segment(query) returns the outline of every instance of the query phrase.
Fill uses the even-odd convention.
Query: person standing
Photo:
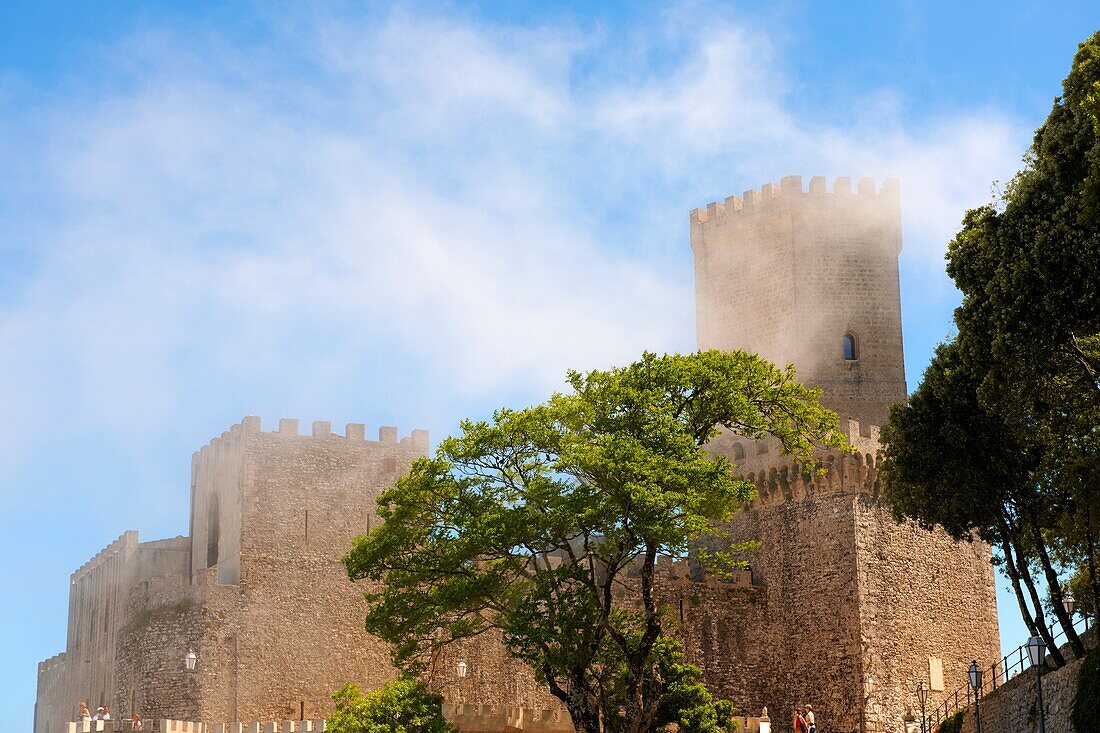
[[[815,715],[811,705],[807,704],[804,709],[804,716],[807,727],[807,733],[816,733],[816,726]]]
[[[79,717],[81,721],[90,721],[92,716],[87,706],[86,702],[82,701],[79,704]]]
[[[807,733],[807,725],[800,709],[797,706],[793,708],[793,715],[792,713],[793,723],[792,725],[794,733]]]

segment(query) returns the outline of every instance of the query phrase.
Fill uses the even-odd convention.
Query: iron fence
[[[1025,644],[1001,658],[987,669],[983,670],[982,683],[979,690],[979,697],[984,697],[987,693],[995,690],[1031,666]],[[932,731],[957,712],[968,707],[975,697],[968,682],[946,695],[942,703],[928,713],[927,722],[927,730]],[[1073,626],[1079,635],[1088,630],[1088,617],[1080,616]],[[1057,631],[1052,638],[1055,644],[1067,636],[1059,624]]]

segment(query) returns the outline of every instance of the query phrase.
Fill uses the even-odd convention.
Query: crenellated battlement
[[[728,576],[724,576],[689,560],[677,560],[675,561],[658,563],[655,574],[660,579],[669,583],[674,587],[697,587],[702,586],[714,588],[733,589],[750,589],[754,587],[752,569],[735,570]]]
[[[445,702],[442,709],[445,717],[463,732],[480,733],[519,731],[572,733],[574,729],[568,712],[560,709],[541,709],[500,705],[454,704]]]
[[[840,418],[838,428],[855,450],[851,454],[830,450],[821,450],[815,458],[817,465],[812,471],[805,463],[794,461],[783,454],[778,440],[769,436],[761,440],[754,440],[729,432],[717,438],[708,445],[708,450],[726,457],[735,464],[738,473],[757,484],[758,498],[753,505],[768,505],[826,494],[860,493],[877,494],[879,426],[862,424],[855,420]]]
[[[63,666],[66,659],[66,652],[61,652],[38,663],[38,673],[41,675]]]
[[[234,444],[245,436],[262,434],[287,439],[353,441],[369,446],[396,446],[412,449],[425,453],[429,450],[430,440],[429,431],[422,429],[414,429],[405,437],[398,438],[398,428],[391,426],[379,426],[376,440],[367,440],[366,435],[366,425],[362,423],[346,423],[343,435],[332,431],[332,422],[318,420],[312,422],[311,431],[307,436],[300,432],[299,419],[289,418],[280,419],[276,431],[263,431],[261,418],[257,416],[246,416],[241,421],[211,440],[193,455],[198,456],[222,446]]]
[[[870,454],[857,454],[829,455],[812,467],[802,463],[794,462],[774,465],[770,468],[744,472],[744,477],[756,483],[757,497],[748,508],[775,505],[829,495],[861,493],[878,496],[878,467]]]
[[[873,178],[860,178],[854,192],[850,177],[839,177],[835,179],[832,191],[827,191],[825,178],[821,175],[812,177],[807,190],[803,189],[802,176],[787,176],[782,178],[780,184],[766,183],[758,190],[749,189],[740,196],[730,196],[721,202],[711,202],[704,208],[693,209],[690,213],[690,221],[693,228],[707,224],[711,226],[721,226],[762,211],[788,209],[800,205],[819,206],[823,205],[842,206],[873,201],[897,206],[900,201],[900,190],[897,178],[885,179],[879,189]]]
[[[567,711],[560,709],[542,709],[496,705],[486,705],[455,703],[443,703],[442,714],[464,733],[511,733],[521,731],[532,733],[572,733],[574,729]],[[328,727],[325,719],[214,723],[168,719],[161,719],[147,729],[163,733],[323,733]],[[107,730],[111,722],[96,721],[68,722],[68,733],[90,733]]]
[[[75,583],[83,576],[90,572],[117,553],[125,549],[137,549],[139,533],[134,530],[127,530],[86,562],[71,575],[71,582]]]
[[[537,708],[451,703],[443,703],[442,714],[463,733],[573,733],[574,729],[568,712],[563,709]],[[212,723],[167,719],[147,723],[146,730],[158,733],[324,733],[328,728],[326,719]],[[129,730],[129,720],[119,721],[80,721],[67,723],[67,733],[92,733],[115,730],[119,722],[124,722]],[[769,721],[766,707],[760,716],[736,717],[740,729],[750,733],[759,733],[761,721]]]

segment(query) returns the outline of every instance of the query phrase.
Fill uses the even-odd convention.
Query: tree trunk
[[[1098,577],[1096,557],[1096,540],[1092,518],[1092,503],[1086,495],[1085,507],[1086,511],[1086,538],[1088,571],[1093,600],[1092,606],[1094,614],[1100,616],[1100,581]]]
[[[646,616],[646,628],[637,647],[628,659],[628,673],[626,703],[626,730],[630,733],[649,733],[656,711],[655,701],[649,700],[646,694],[651,662],[650,657],[654,645],[661,631],[660,619],[653,592],[654,569],[656,561],[656,545],[648,542],[641,570],[641,591],[643,606]]]
[[[1053,610],[1060,623],[1073,650],[1075,658],[1082,659],[1085,653],[1085,648],[1074,628],[1071,620],[1064,607],[1064,599],[1059,579],[1057,573],[1053,568],[1039,524],[1036,512],[1028,511],[1028,518],[1036,548],[1052,600]]]
[[[1020,574],[1017,568],[1009,542],[1005,535],[1007,531],[1002,527],[1001,544],[1005,559],[1006,572],[1011,582],[1013,591],[1017,598],[1021,614],[1031,636],[1039,636],[1036,624],[1024,597],[1020,582]]]
[[[576,733],[601,733],[599,717],[598,712],[588,705],[579,705],[567,704],[567,708],[570,714]]]
[[[1048,651],[1055,668],[1059,668],[1065,665],[1065,660],[1054,641],[1046,623],[1041,601],[1027,565],[1027,558],[1020,544],[1020,539],[1016,533],[1014,527],[1010,527],[1009,538],[1017,559],[1017,567],[1020,571],[1021,578],[1024,582],[1029,592],[1035,611],[1035,622],[1036,630],[1047,646]]]
[[[567,679],[568,690],[560,684],[553,674],[553,669],[545,665],[542,670],[547,679],[549,692],[564,704],[571,717],[576,733],[601,733],[598,709],[594,702],[594,697],[587,692],[582,671],[579,676],[574,675],[571,679]]]

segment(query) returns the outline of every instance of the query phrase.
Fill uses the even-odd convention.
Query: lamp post
[[[1042,668],[1045,660],[1046,648],[1045,643],[1037,635],[1029,638],[1026,646],[1030,663],[1036,668],[1037,684],[1037,692],[1039,712],[1039,733],[1045,733],[1045,713],[1042,694]]]
[[[972,660],[972,662],[968,669],[968,680],[971,688],[974,692],[975,714],[977,733],[981,733],[980,704],[980,696],[982,684],[983,672],[978,666],[976,660]]]
[[[928,687],[923,680],[919,684],[917,690],[917,694],[921,707],[921,729],[922,733],[926,733],[926,704],[928,692]]]
[[[1063,606],[1068,617],[1070,617],[1072,624],[1072,617],[1077,610],[1077,604],[1075,599],[1068,591],[1063,597]],[[1088,631],[1089,614],[1083,610],[1081,612],[1085,622],[1085,631]]]
[[[185,667],[187,671],[192,671],[196,668],[197,656],[192,649],[184,656]]]

